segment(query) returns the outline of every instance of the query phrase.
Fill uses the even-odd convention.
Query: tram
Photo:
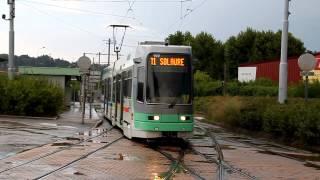
[[[102,75],[102,79],[104,86],[104,113],[106,118],[111,121],[113,126],[117,126],[123,130],[124,135],[128,138],[157,138],[170,136],[179,137],[191,137],[194,125],[193,112],[193,89],[192,64],[191,47],[187,46],[172,46],[164,43],[152,42],[139,43],[133,56],[130,52],[125,58],[121,58],[105,68]]]

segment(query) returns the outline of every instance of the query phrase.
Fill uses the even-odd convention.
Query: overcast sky
[[[85,52],[106,52],[107,49],[104,40],[112,37],[112,29],[108,26],[112,24],[127,24],[131,26],[125,38],[123,50],[136,45],[138,41],[153,40],[162,40],[169,34],[179,30],[190,31],[194,34],[204,31],[211,33],[216,39],[224,41],[229,37],[237,34],[248,27],[261,30],[272,30],[276,31],[282,28],[284,0],[195,0],[182,2],[182,12],[180,0],[138,0],[134,1],[118,0],[16,0],[16,16],[15,20],[16,42],[16,55],[27,54],[34,56],[48,54],[56,58],[64,58],[70,61],[75,61]],[[308,49],[320,51],[320,19],[320,0],[292,0],[290,7],[291,14],[290,19],[290,32],[303,41]],[[0,20],[0,53],[8,53],[8,22]],[[0,14],[8,14],[7,0],[0,0]],[[119,29],[117,39],[121,37],[122,33]]]

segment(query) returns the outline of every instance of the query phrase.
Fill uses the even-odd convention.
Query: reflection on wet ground
[[[295,148],[281,145],[270,142],[231,133],[217,126],[205,124],[201,122],[196,123],[207,132],[213,132],[220,145],[225,157],[225,160],[231,164],[235,165],[236,168],[254,175],[258,175],[259,179],[269,179],[265,177],[278,179],[280,177],[298,179],[309,179],[312,177],[320,179],[320,155],[318,154]],[[198,132],[201,131],[196,128],[195,135],[191,140],[192,143],[206,155],[210,154],[213,148],[209,149],[203,144],[207,141],[208,143],[208,137]],[[268,176],[267,173],[272,174],[272,176]],[[228,172],[225,172],[229,177]],[[297,174],[298,171],[302,172]]]
[[[99,133],[99,131],[87,131],[89,129],[97,122],[99,118],[93,110],[93,119],[85,119],[85,125],[81,124],[81,113],[77,104],[75,107],[71,107],[69,111],[67,111],[62,114],[60,119],[54,120],[43,119],[39,118],[35,119],[20,118],[0,117],[0,159],[2,159],[27,150],[64,138],[71,141],[79,141],[81,137],[73,138],[73,136],[80,132],[81,132],[86,131],[84,136],[90,136]],[[66,146],[68,143],[64,144],[55,144],[52,146]]]

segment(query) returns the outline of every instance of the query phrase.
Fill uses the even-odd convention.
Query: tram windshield
[[[192,74],[191,68],[190,55],[170,54],[151,54],[148,59],[147,86],[147,92],[146,97],[147,103],[152,103],[167,104],[171,106],[178,104],[191,104],[191,98],[192,81],[191,72]]]

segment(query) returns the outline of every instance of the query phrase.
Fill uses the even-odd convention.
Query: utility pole
[[[109,67],[110,63],[110,56],[111,44],[111,40],[109,37],[108,44],[108,64],[107,64]]]
[[[278,100],[280,104],[284,104],[286,102],[287,98],[288,70],[287,58],[288,48],[288,39],[289,19],[289,14],[290,16],[289,8],[289,4],[290,0],[283,0],[285,1],[284,12],[284,18],[282,34],[281,51],[281,59],[279,69],[279,95]]]
[[[9,46],[8,63],[8,76],[9,80],[13,80],[15,75],[15,71],[14,56],[14,27],[15,9],[15,0],[8,0],[7,2],[9,6],[9,11],[10,15],[8,19],[6,19],[6,15],[2,15],[2,19],[7,20],[9,20],[10,24],[9,29]]]
[[[223,95],[224,97],[227,93],[227,72],[228,74],[227,69],[227,62],[225,62],[224,65],[224,74],[223,89]]]
[[[100,66],[100,62],[101,58],[100,59],[101,53],[99,51],[98,56],[98,63]]]

